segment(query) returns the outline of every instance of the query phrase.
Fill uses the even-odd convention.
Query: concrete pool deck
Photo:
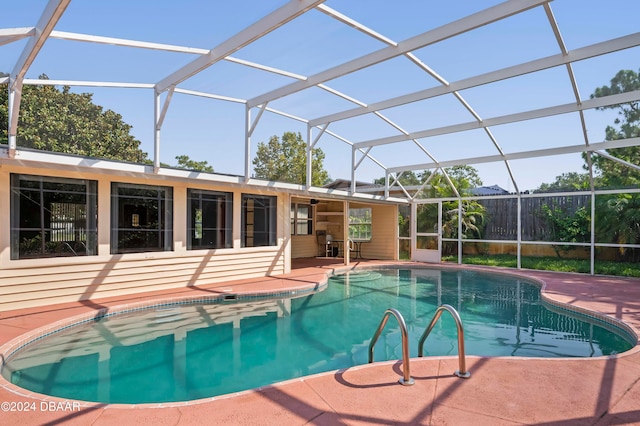
[[[458,366],[456,357],[415,358],[411,360],[411,374],[415,381],[415,386],[400,386],[397,381],[402,374],[401,362],[391,361],[320,374],[234,395],[184,403],[129,406],[76,402],[30,393],[0,381],[0,424],[13,425],[138,425],[258,424],[263,425],[392,425],[416,424],[433,425],[603,425],[640,424],[640,345],[618,356],[581,359],[529,359],[513,357],[492,358],[467,356],[467,368],[471,373],[471,379],[460,379],[452,375]],[[71,316],[93,312],[100,309],[151,300],[173,299],[201,293],[275,291],[309,287],[325,280],[326,272],[345,267],[331,259],[295,259],[293,273],[282,276],[226,282],[203,287],[151,293],[28,309],[0,312],[0,346],[25,333]],[[545,294],[553,300],[602,313],[625,322],[640,331],[640,279],[498,269],[536,278],[546,283]],[[360,261],[351,266],[379,265],[383,262]]]

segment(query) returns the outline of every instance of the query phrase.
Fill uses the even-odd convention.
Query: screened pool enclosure
[[[449,1],[254,0],[239,2],[92,2],[65,0],[5,3],[0,21],[0,83],[7,99],[0,136],[0,165],[41,166],[55,177],[60,169],[76,173],[75,177],[110,173],[119,176],[119,197],[130,197],[126,176],[133,176],[275,190],[312,200],[336,197],[365,205],[369,202],[398,204],[400,227],[396,236],[400,258],[428,261],[463,261],[466,255],[509,255],[521,268],[524,256],[588,260],[590,274],[598,273],[598,262],[640,263],[640,76],[640,37],[637,21],[640,5],[636,0],[588,1],[573,0]],[[150,153],[148,164],[106,163],[84,154],[51,155],[38,149],[28,131],[27,110],[35,107],[22,99],[29,87],[56,87],[76,93],[91,92],[95,103],[122,115],[142,149]],[[188,240],[185,244],[199,249],[233,247],[231,195],[222,188],[209,193],[189,188],[188,200],[194,207],[186,222],[195,235],[209,235],[210,243]],[[259,145],[288,131],[300,133],[306,144],[306,178],[303,183],[266,182],[256,176],[253,160]],[[96,178],[87,177],[79,194],[65,177],[74,204],[86,206],[72,212],[53,211],[58,219],[52,249],[91,255],[97,251],[96,223],[85,220],[101,208],[92,197]],[[161,225],[141,236],[139,229],[140,212],[126,211],[127,223],[112,232],[123,232],[122,245],[111,248],[112,254],[127,253],[129,241],[153,239],[162,250],[173,249],[174,236]],[[332,180],[342,179],[348,184],[340,189],[312,185],[312,156],[318,148],[325,154],[324,165]],[[242,247],[276,242],[275,224],[247,231],[245,222],[255,220],[245,215],[237,221],[244,227]],[[267,192],[235,201],[263,209],[265,220],[275,223],[277,202]],[[30,256],[47,249],[35,226],[5,221],[0,235],[22,228],[30,230]],[[27,174],[15,174],[13,188],[52,198],[52,210],[57,195],[38,187]],[[214,172],[191,171],[169,166],[180,155],[212,164]],[[64,232],[83,233],[82,244],[63,246]],[[171,220],[164,203],[152,223],[161,224]],[[314,234],[311,212],[304,223],[292,222]],[[201,214],[206,208],[216,214],[203,225]],[[617,86],[612,80],[622,70],[630,70]],[[66,114],[64,104],[45,111]],[[72,227],[73,220],[85,218],[84,226]],[[36,221],[47,215],[34,213],[26,219]],[[18,258],[16,242],[11,249],[12,259]]]

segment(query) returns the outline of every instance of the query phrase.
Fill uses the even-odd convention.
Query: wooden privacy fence
[[[590,195],[569,195],[530,197],[521,199],[522,241],[553,241],[552,232],[543,214],[543,206],[547,205],[552,209],[558,207],[569,215],[573,215],[581,206],[590,210]],[[517,240],[517,228],[518,202],[517,198],[496,199],[480,199],[476,200],[486,209],[485,218],[486,226],[482,238],[488,240]]]

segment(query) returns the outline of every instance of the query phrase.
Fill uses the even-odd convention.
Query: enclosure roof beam
[[[79,33],[59,31],[55,30],[51,32],[50,38],[72,41],[111,45],[188,54],[205,55],[210,51],[205,49],[119,38],[92,35]],[[64,80],[28,80],[28,84],[65,85],[74,86],[103,87],[138,88],[153,88],[155,84],[135,83],[100,82]],[[306,76],[230,56],[226,56],[223,61],[237,64],[302,81],[307,80]],[[383,36],[367,28],[334,10],[323,5],[316,7],[323,12],[381,41],[396,44]],[[175,93],[178,93],[232,102],[246,104],[247,100],[218,95],[209,93],[179,88],[175,88]],[[366,107],[365,103],[323,84],[319,84],[318,87],[359,106]],[[306,123],[308,120],[269,108],[265,110]],[[12,32],[9,34],[28,35],[33,33],[35,29],[31,27]],[[384,168],[375,158],[367,155],[373,162]],[[326,132],[339,139],[344,140],[333,133]],[[0,40],[3,33],[0,29]],[[323,126],[312,126],[318,128]]]
[[[511,153],[506,153],[503,155],[494,155],[444,161],[437,163],[427,163],[388,168],[388,172],[397,172],[414,170],[431,169],[437,167],[450,167],[464,165],[470,165],[495,162],[500,162],[505,160],[518,160],[532,158],[589,152],[597,152],[601,150],[631,147],[640,145],[640,137],[632,138],[601,142],[592,144],[587,147],[583,145],[571,145],[559,147]]]
[[[186,47],[159,43],[111,37],[99,36],[72,32],[68,32],[53,30],[50,36],[52,38],[70,41],[87,42],[97,44],[104,44],[124,47],[141,48],[151,50],[157,50],[200,55],[205,55],[210,51],[206,49]]]
[[[471,15],[400,42],[397,46],[392,45],[321,72],[309,77],[306,81],[298,81],[258,96],[248,101],[251,107],[289,95],[327,81],[376,64],[441,41],[486,25],[541,5],[550,0],[522,0],[517,2],[507,1]]]
[[[568,54],[568,50],[562,36],[561,32],[550,5],[546,4],[544,8],[546,14],[553,31],[561,53],[566,56]],[[581,104],[582,100],[573,69],[572,63],[567,63],[566,68],[572,87],[577,104]],[[584,111],[579,111],[583,140],[584,138],[585,145],[589,146],[589,137],[585,118]],[[589,184],[591,189],[594,190],[593,167],[591,156],[587,156],[586,160],[589,177]]]
[[[570,51],[566,55],[558,54],[479,75],[453,82],[446,86],[439,86],[403,95],[378,102],[372,103],[365,107],[360,107],[316,118],[309,121],[313,125],[320,125],[326,122],[333,122],[354,117],[427,99],[511,78],[602,55],[638,46],[640,45],[640,32]]]
[[[212,48],[207,54],[199,57],[158,82],[156,85],[157,92],[161,92],[184,81],[249,44],[255,41],[301,15],[318,5],[324,2],[324,0],[292,0],[263,18],[254,24],[248,27],[226,40],[216,47]],[[249,105],[249,108],[266,103],[267,101]]]
[[[132,88],[151,89],[155,86],[153,84],[141,83],[119,82],[89,81],[67,80],[36,79],[24,79],[23,82],[28,85],[55,86],[74,86],[97,87],[120,88]]]
[[[53,31],[49,38],[54,38],[71,41],[87,42],[99,44],[105,44],[126,47],[138,48],[188,54],[205,55],[209,53],[209,49],[187,47],[176,45],[157,43],[110,37],[98,36],[77,33],[57,31]],[[306,77],[276,68],[237,58],[228,55],[224,60],[230,62],[257,69],[288,77],[302,80],[306,79]]]
[[[24,48],[20,57],[16,63],[11,74],[12,79],[19,81],[23,79],[28,69],[31,65],[40,51],[55,26],[67,7],[71,0],[50,0],[47,5],[36,26],[33,30],[33,35],[27,44]]]
[[[63,14],[71,0],[50,0],[47,4],[34,30],[32,35],[24,48],[10,75],[9,89],[10,93],[9,98],[9,111],[8,136],[11,156],[14,152],[16,147],[16,141],[18,121],[21,100],[23,81],[27,71],[35,59],[42,48],[51,32]]]
[[[57,31],[52,31],[50,38],[54,38],[73,41],[87,42],[153,50],[158,50],[179,53],[203,55],[207,54],[209,50],[200,48],[196,48],[126,39],[91,35],[76,33]],[[298,80],[307,80],[306,76],[273,67],[260,64],[231,56],[224,57],[225,61],[241,65]],[[323,84],[317,86],[326,91],[342,98],[359,106],[367,106],[364,102],[358,100],[327,86]],[[0,40],[3,35],[0,31]],[[28,28],[25,30],[32,30],[32,28]],[[246,103],[246,99],[242,102]]]
[[[628,167],[632,168],[637,171],[640,171],[640,165],[637,165],[609,154],[604,151],[599,150],[593,152],[604,158],[606,158],[624,165]]]
[[[397,43],[369,28],[357,21],[323,4],[316,7],[316,9],[337,20],[359,31],[364,33],[369,36],[382,42],[389,45],[397,46]]]
[[[210,93],[192,90],[177,88],[175,88],[175,93],[179,93],[184,94],[201,97],[219,100],[236,103],[246,104],[246,100],[242,99],[219,95],[212,94]]]
[[[35,34],[35,27],[23,27],[21,28],[16,28],[0,29],[0,46],[14,42],[33,35]]]
[[[355,143],[356,147],[361,148],[372,146],[377,146],[417,139],[460,132],[479,129],[486,127],[513,123],[517,122],[569,113],[601,107],[637,101],[640,97],[640,90],[586,100],[580,104],[572,103],[512,114],[486,119],[481,122],[476,121],[458,124],[420,131],[411,133],[407,135],[398,135],[366,141]]]

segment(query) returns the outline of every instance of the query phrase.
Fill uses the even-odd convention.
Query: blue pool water
[[[464,323],[467,355],[543,357],[590,357],[620,353],[633,347],[624,331],[592,318],[557,314],[541,304],[539,287],[527,281],[511,276],[464,271],[442,271],[435,269],[382,269],[375,271],[364,271],[333,277],[325,290],[293,299],[258,299],[249,301],[203,304],[169,305],[129,314],[119,314],[62,330],[29,346],[10,358],[1,374],[16,385],[41,393],[65,398],[110,403],[143,403],[191,400],[245,390],[293,378],[367,363],[369,342],[387,308],[395,308],[402,314],[408,327],[411,357],[417,356],[417,342],[439,305],[446,303],[457,309]],[[457,354],[456,326],[451,316],[445,313],[426,341],[425,356]],[[401,359],[401,335],[396,320],[391,317],[375,348],[375,361]]]

